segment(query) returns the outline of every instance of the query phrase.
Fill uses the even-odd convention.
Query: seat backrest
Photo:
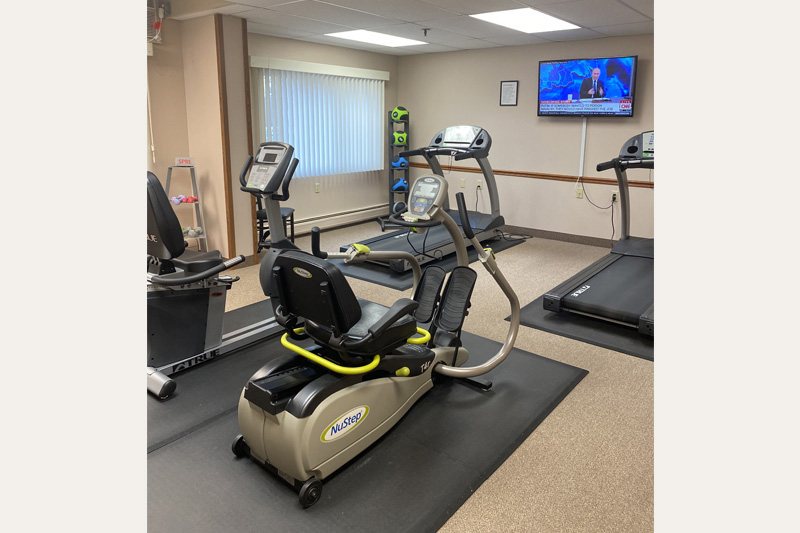
[[[361,308],[343,273],[332,263],[302,251],[286,250],[276,258],[272,269],[274,284],[283,313],[312,322],[331,331],[334,335],[339,336],[348,331],[361,319]]]
[[[147,176],[147,254],[160,259],[168,260],[180,256],[185,251],[185,244],[180,223],[159,180],[153,173],[148,171]]]

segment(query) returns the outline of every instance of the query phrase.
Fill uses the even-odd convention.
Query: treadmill
[[[654,168],[654,139],[652,130],[632,137],[622,147],[619,157],[597,165],[597,171],[615,169],[620,194],[622,234],[620,240],[613,246],[611,253],[543,295],[543,309],[554,312],[572,312],[635,328],[644,336],[654,337],[654,239],[631,237],[629,233],[630,222],[629,191],[626,170],[633,168]]]
[[[501,230],[505,223],[500,211],[496,180],[488,160],[489,152],[492,142],[489,132],[477,126],[461,125],[448,127],[436,134],[428,146],[398,153],[398,157],[423,156],[434,174],[445,177],[438,159],[438,155],[453,156],[456,161],[467,159],[475,159],[480,167],[490,199],[490,213],[484,213],[468,210],[469,220],[474,234],[479,242],[502,237]],[[420,265],[445,257],[455,252],[455,246],[449,233],[442,224],[427,228],[418,228],[418,232],[403,230],[383,234],[359,243],[368,246],[371,251],[404,251],[410,253],[416,257]],[[384,266],[402,274],[411,268],[409,261],[399,259],[369,261]],[[441,208],[450,215],[459,227],[467,247],[473,245],[464,235],[458,210],[451,209],[448,196]],[[340,247],[340,251],[345,252],[350,244]]]

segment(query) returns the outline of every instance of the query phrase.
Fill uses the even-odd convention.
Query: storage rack
[[[173,204],[174,207],[189,205],[194,205],[194,215],[196,223],[202,230],[201,234],[194,237],[190,237],[184,234],[184,239],[196,239],[199,249],[204,252],[208,251],[207,240],[207,236],[202,207],[202,203],[197,184],[196,174],[194,166],[179,165],[175,166],[170,166],[167,173],[165,189],[168,198],[171,198],[169,193],[173,169],[178,168],[184,168],[190,170],[192,192],[192,196],[199,200],[191,203],[182,203],[177,205]]]
[[[399,227],[388,221],[388,216],[394,214],[393,207],[400,200],[407,205],[410,186],[409,179],[409,168],[408,164],[401,168],[395,168],[392,164],[396,155],[396,149],[406,150],[409,145],[409,114],[407,110],[399,106],[392,110],[388,111],[387,123],[388,137],[388,164],[387,162],[389,199],[388,206],[388,215],[377,219],[381,226],[382,231],[391,228]],[[399,180],[404,180],[406,185],[403,192],[395,192],[394,187]],[[395,142],[395,133],[404,133],[404,143]],[[402,117],[395,119],[392,114],[397,110],[406,111]]]

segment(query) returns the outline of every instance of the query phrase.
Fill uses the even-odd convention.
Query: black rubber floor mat
[[[588,373],[584,370],[515,349],[504,362],[484,377],[494,382],[492,390],[485,392],[452,380],[436,386],[415,404],[403,419],[381,439],[324,482],[321,501],[304,511],[293,489],[250,459],[236,459],[230,445],[239,432],[236,408],[240,391],[249,376],[258,369],[259,357],[251,354],[253,366],[235,376],[234,362],[244,362],[244,358],[221,359],[218,366],[197,367],[193,374],[208,373],[204,387],[193,389],[203,396],[204,415],[197,410],[199,397],[190,402],[182,397],[149,406],[148,415],[161,430],[173,425],[172,435],[161,434],[148,454],[148,529],[149,533],[183,531],[206,532],[233,531],[263,531],[436,532],[486,479],[491,475]],[[464,332],[463,340],[470,353],[469,366],[484,362],[499,349],[499,343]]]

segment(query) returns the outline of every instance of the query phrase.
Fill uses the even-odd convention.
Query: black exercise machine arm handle
[[[422,153],[422,149],[415,149],[413,150],[408,150],[402,151],[397,154],[398,157],[407,157],[421,155]]]
[[[313,255],[322,259],[327,259],[328,253],[320,250],[320,231],[319,227],[314,226],[311,231],[311,241],[312,253]]]
[[[249,169],[253,160],[253,155],[248,155],[245,163],[241,171],[240,170],[239,180],[242,187],[246,187],[247,183],[246,176]]]
[[[596,169],[599,172],[607,170],[613,168],[618,160],[618,158],[616,158],[609,161],[597,164]]]
[[[650,169],[654,168],[654,159],[628,159],[616,158],[608,162],[600,163],[596,166],[597,171],[604,171],[613,168],[618,165],[622,171],[628,168],[643,168]]]
[[[299,159],[293,158],[287,170],[283,180],[281,189],[282,191],[281,195],[275,194],[271,195],[273,199],[279,201],[285,201],[289,199],[290,195],[289,190],[289,186],[299,162]]]
[[[459,213],[461,221],[461,227],[464,232],[466,237],[470,240],[474,238],[474,233],[471,226],[467,210],[463,193],[460,192],[456,194],[456,199]]]
[[[175,277],[153,276],[149,278],[151,282],[161,285],[172,286],[188,284],[207,279],[216,274],[244,261],[245,259],[244,255],[239,255],[202,272],[197,273],[189,276],[181,277]]]

